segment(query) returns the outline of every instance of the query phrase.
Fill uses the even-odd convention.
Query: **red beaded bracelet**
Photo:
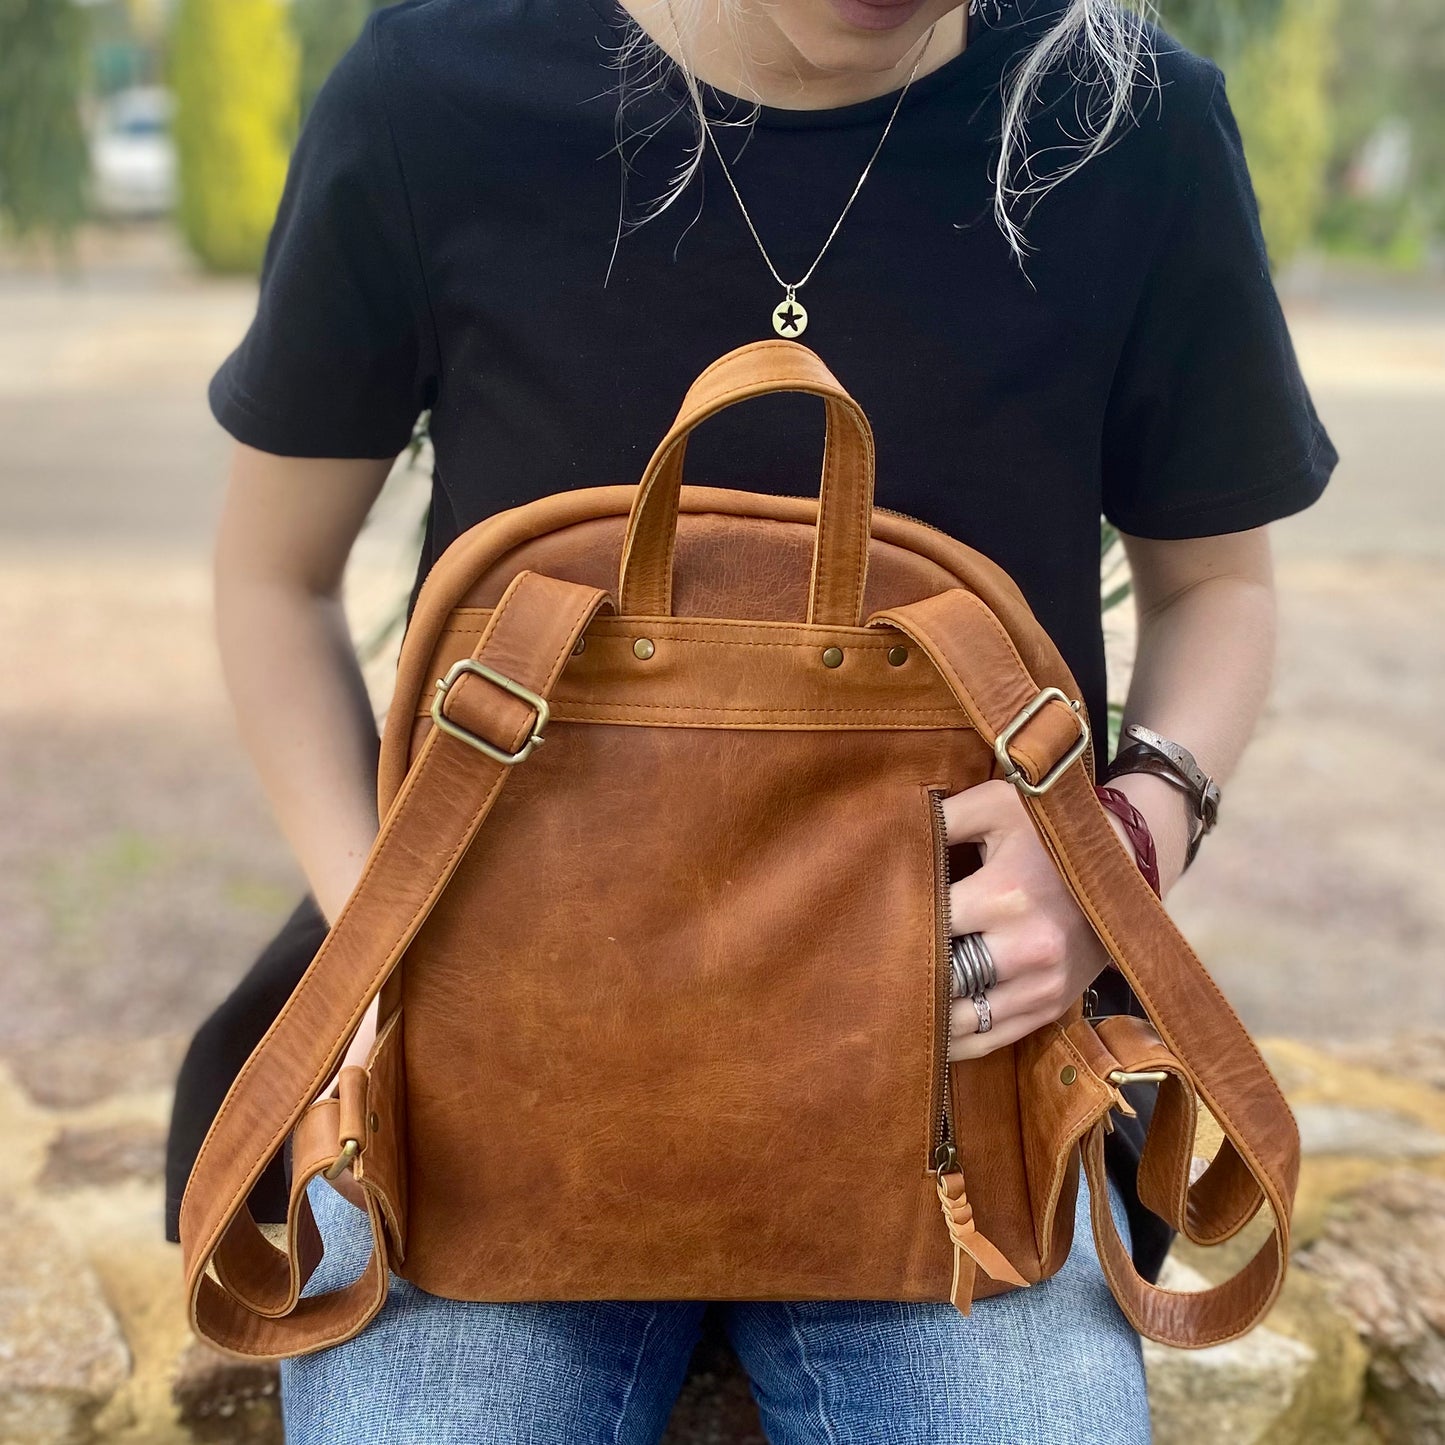
[[[1158,897],[1162,895],[1155,844],[1147,822],[1139,811],[1121,790],[1105,785],[1097,785],[1095,789],[1101,803],[1106,809],[1120,818],[1134,850],[1140,871]]]

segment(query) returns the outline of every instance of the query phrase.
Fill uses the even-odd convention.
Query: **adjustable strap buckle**
[[[527,758],[536,745],[544,741],[543,732],[550,716],[549,706],[545,698],[530,689],[471,657],[457,660],[436,684],[436,693],[431,708],[433,722],[446,733],[479,750],[496,761],[509,766]],[[474,673],[496,684],[533,707],[537,715],[530,734],[521,747],[509,753],[446,717],[444,707],[447,692],[466,673]]]
[[[1039,796],[1047,792],[1069,767],[1082,756],[1090,740],[1090,727],[1081,714],[1081,700],[1070,700],[1059,688],[1051,686],[1042,689],[997,735],[994,748],[1007,780],[1028,796]],[[1074,711],[1081,735],[1067,752],[1044,775],[1037,784],[1031,783],[1008,751],[1008,744],[1023,727],[1050,702],[1055,700],[1065,702]]]

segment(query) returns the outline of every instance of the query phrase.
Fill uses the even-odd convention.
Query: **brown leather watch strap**
[[[1019,789],[1033,822],[1075,898],[1139,999],[1164,1046],[1164,1066],[1175,1082],[1162,1084],[1141,1170],[1141,1198],[1199,1243],[1218,1243],[1239,1231],[1265,1200],[1274,1215],[1271,1236],[1238,1275],[1197,1294],[1162,1289],[1139,1277],[1112,1224],[1103,1187],[1102,1131],[1095,1130],[1084,1146],[1099,1253],[1119,1302],[1136,1329],[1156,1340],[1194,1348],[1239,1336],[1260,1319],[1278,1294],[1288,1263],[1289,1223],[1300,1163],[1297,1122],[1266,1064],[1237,1016],[1155,895],[1109,823],[1082,760],[1063,769],[1051,787],[1034,797]],[[961,588],[872,614],[868,624],[899,627],[928,652],[985,741],[991,743],[1041,692],[995,617],[978,597]],[[1078,720],[1067,703],[1048,702],[1017,732],[1008,750],[1030,783],[1038,784],[1078,735]],[[1197,1181],[1189,1181],[1196,1095],[1209,1108],[1225,1136],[1215,1157]]]
[[[286,1249],[277,1249],[256,1226],[245,1204],[252,1185],[291,1134],[337,1066],[367,1009],[427,916],[511,774],[512,768],[438,727],[432,727],[381,825],[356,886],[290,998],[235,1080],[202,1145],[181,1204],[180,1231],[192,1323],[200,1334],[234,1355],[275,1358],[312,1352],[354,1335],[382,1308],[388,1287],[387,1221],[397,1208],[383,1180],[361,1185],[375,1247],[365,1270],[351,1286],[328,1294],[297,1298],[320,1256],[319,1237],[304,1194],[305,1184],[334,1160],[336,1134],[314,1128],[297,1133]],[[546,699],[591,618],[612,600],[604,590],[522,570],[502,593],[472,657]],[[483,677],[466,674],[449,691],[445,708],[448,720],[508,752],[522,747],[538,723],[534,707]],[[352,1070],[343,1070],[339,1108],[348,1109]]]
[[[1121,748],[1107,768],[1107,778],[1111,780],[1128,773],[1145,773],[1159,777],[1184,793],[1187,799],[1192,823],[1185,859],[1186,868],[1194,861],[1204,834],[1212,829],[1217,819],[1219,800],[1219,787],[1194,763],[1192,754],[1181,746],[1150,732],[1148,736]],[[1149,740],[1158,738],[1158,745]]]

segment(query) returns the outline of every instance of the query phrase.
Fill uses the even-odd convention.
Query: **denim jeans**
[[[1062,1270],[1039,1284],[976,1301],[966,1318],[949,1303],[856,1301],[738,1302],[713,1305],[749,1377],[771,1445],[1147,1445],[1151,1438],[1141,1344],[1107,1287],[1094,1251],[1086,1181],[1081,1175],[1073,1250]],[[660,1439],[685,1374],[706,1306],[703,1302],[613,1301],[480,1303],[447,1301],[394,1276],[386,1306],[355,1340],[282,1363],[282,1400],[288,1445],[640,1445]],[[308,1191],[328,1249],[306,1293],[342,1285],[359,1274],[370,1241],[363,1216],[318,1178]],[[1122,1202],[1111,1180],[1110,1205],[1125,1240],[1129,1237]]]

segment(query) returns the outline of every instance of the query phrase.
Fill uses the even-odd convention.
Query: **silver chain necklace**
[[[936,21],[925,34],[922,46],[880,137],[853,190],[814,261],[798,281],[789,283],[779,275],[755,227],[721,152],[705,115],[701,116],[704,129],[755,242],[774,279],[784,291],[784,299],[771,311],[774,331],[785,337],[796,337],[805,330],[808,320],[806,309],[796,300],[796,292],[808,281],[831,243],[863,185],[886,139],[934,33]],[[668,11],[672,21],[674,34],[681,47],[681,37],[668,0]]]

